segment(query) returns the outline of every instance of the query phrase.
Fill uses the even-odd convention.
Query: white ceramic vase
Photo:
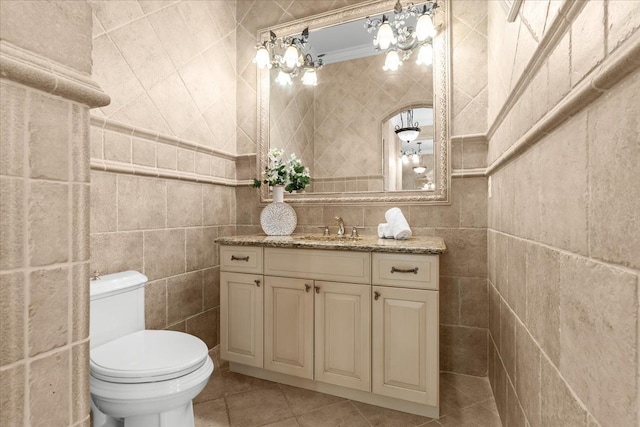
[[[261,227],[266,234],[272,236],[285,236],[289,235],[294,231],[297,224],[297,216],[293,208],[284,202],[284,186],[272,186],[272,192],[273,202],[265,207],[262,212],[260,218]]]

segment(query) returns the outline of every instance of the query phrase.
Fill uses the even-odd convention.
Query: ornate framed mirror
[[[401,67],[389,70],[386,56],[375,50],[372,42],[375,35],[366,30],[367,19],[393,20],[397,0],[375,0],[283,24],[259,31],[260,43],[268,43],[274,36],[304,40],[311,50],[299,56],[306,66],[324,60],[322,67],[316,68],[317,86],[302,85],[300,78],[281,83],[278,67],[258,69],[258,173],[264,171],[270,148],[279,148],[288,154],[294,153],[310,169],[311,183],[304,191],[286,196],[290,203],[323,204],[341,203],[356,204],[373,202],[384,203],[448,204],[450,191],[449,124],[450,75],[450,20],[449,3],[445,0],[438,0],[432,20],[437,31],[430,41],[432,48],[432,65],[416,64],[417,53],[405,58]],[[271,202],[269,186],[263,185],[260,190],[261,203]],[[415,133],[397,132],[411,120],[407,127],[418,129],[415,142],[407,139]],[[362,46],[343,48],[344,41],[358,37]],[[405,168],[408,158],[417,165]],[[407,18],[407,28],[415,24],[415,17],[413,23]],[[352,51],[364,51],[353,58]],[[417,2],[415,7],[419,8],[426,3]]]

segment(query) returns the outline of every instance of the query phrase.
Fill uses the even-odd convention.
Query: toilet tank
[[[144,287],[147,281],[147,276],[135,271],[127,271],[102,276],[97,280],[90,280],[90,347],[93,348],[122,336],[145,329],[145,314]]]

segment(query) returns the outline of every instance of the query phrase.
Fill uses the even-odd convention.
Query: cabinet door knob
[[[257,287],[260,287],[261,280],[257,279],[255,280],[254,281]]]
[[[305,292],[309,292],[311,287],[310,285],[306,284],[305,285]]]
[[[379,292],[375,291],[374,292],[374,300],[378,300],[381,295]]]
[[[314,286],[315,291],[318,295],[320,292],[320,287],[316,286]]]

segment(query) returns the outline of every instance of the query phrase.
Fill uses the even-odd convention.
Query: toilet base
[[[123,419],[117,419],[109,416],[101,412],[92,401],[91,406],[93,421],[93,427],[195,427],[195,422],[193,412],[193,405],[191,400],[185,405],[160,413],[128,417]]]

